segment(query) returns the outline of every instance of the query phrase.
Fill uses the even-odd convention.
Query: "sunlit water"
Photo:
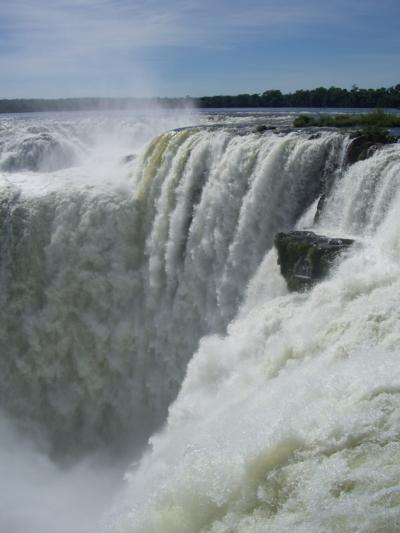
[[[225,113],[217,118],[188,112],[183,116],[170,113],[155,115],[4,118],[0,132],[0,360],[1,376],[0,529],[9,532],[171,532],[396,531],[400,517],[398,392],[400,388],[399,266],[400,144],[382,148],[369,159],[346,168],[344,156],[349,140],[345,133],[324,132],[319,136],[287,129],[292,117],[289,113],[261,118],[279,129],[258,134],[259,118]],[[356,238],[357,244],[326,280],[308,293],[288,294],[272,245],[274,233],[297,226],[336,236]],[[334,184],[317,225],[313,222],[317,200],[328,182]]]

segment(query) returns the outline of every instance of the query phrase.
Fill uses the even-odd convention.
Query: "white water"
[[[398,420],[396,413],[399,376],[396,363],[400,340],[397,304],[399,293],[398,184],[400,157],[399,147],[386,148],[342,174],[346,137],[335,133],[310,140],[306,134],[260,134],[224,129],[191,129],[168,133],[153,141],[137,161],[119,165],[121,150],[113,151],[113,163],[96,165],[89,156],[77,167],[55,172],[3,174],[1,190],[0,336],[1,402],[10,417],[54,457],[71,457],[92,449],[128,449],[133,457],[150,433],[164,420],[168,406],[178,392],[189,360],[188,370],[176,403],[171,406],[165,430],[151,438],[151,448],[129,474],[125,494],[116,498],[115,510],[106,519],[106,527],[117,532],[170,532],[353,531],[394,531],[398,516]],[[311,218],[321,188],[320,179],[336,176],[336,183],[316,230],[339,236],[355,236],[361,243],[328,279],[308,294],[287,294],[271,246],[274,233]],[[101,481],[109,476],[101,458],[86,467],[69,467],[54,494],[64,502],[82,479],[84,493],[92,489],[96,512],[74,513],[68,528],[87,521],[87,531],[112,490]],[[22,464],[15,487],[15,500],[26,478],[24,465],[35,464],[36,452],[44,462],[27,481],[32,488],[44,470],[48,480],[36,506],[41,508],[52,479],[59,480],[57,467],[35,451],[21,451]],[[54,510],[38,521],[33,510],[27,519],[33,531],[65,531],[53,523]],[[20,531],[19,509],[7,516],[7,531]]]
[[[399,245],[399,205],[400,150],[398,146],[382,150],[369,160],[353,165],[338,183],[317,230],[359,237],[361,243],[327,280],[307,294],[287,294],[279,274],[274,251],[268,254],[249,286],[247,299],[237,319],[230,324],[227,336],[205,337],[192,360],[178,398],[171,408],[165,431],[152,438],[152,449],[129,475],[125,509],[117,511],[117,526],[110,529],[120,532],[187,532],[340,531],[397,531],[400,523],[399,414],[400,369],[399,365],[400,333],[398,302],[400,294]]]

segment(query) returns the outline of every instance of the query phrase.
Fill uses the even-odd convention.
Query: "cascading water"
[[[348,140],[344,134],[322,132],[318,136],[295,132],[258,134],[245,127],[194,127],[158,135],[137,159],[121,157],[133,152],[139,155],[143,142],[134,142],[130,123],[112,137],[112,163],[103,159],[108,137],[93,142],[93,126],[69,125],[78,134],[71,168],[60,170],[58,151],[46,153],[28,173],[4,165],[0,188],[0,326],[1,407],[9,418],[57,458],[78,457],[87,450],[124,448],[135,455],[151,433],[165,420],[168,406],[173,400],[165,429],[151,439],[151,449],[130,473],[126,492],[108,518],[109,529],[120,532],[178,532],[342,531],[361,523],[365,531],[375,531],[387,520],[397,520],[394,458],[397,452],[395,405],[399,378],[395,363],[400,343],[396,306],[399,249],[396,216],[400,152],[396,145],[379,151],[371,158],[346,169],[343,161]],[[354,236],[360,243],[329,278],[307,294],[288,294],[271,247],[275,232],[312,221],[317,198],[334,182],[315,229],[335,236]],[[52,137],[62,127],[45,124]],[[47,524],[32,531],[58,530]],[[7,530],[18,531],[12,520]]]
[[[400,327],[398,305],[400,290],[399,244],[400,168],[400,147],[396,145],[378,151],[372,158],[352,166],[337,180],[316,229],[341,236],[350,235],[360,242],[328,279],[307,293],[288,294],[278,270],[275,251],[268,252],[248,287],[246,299],[237,317],[229,326],[226,336],[215,335],[203,338],[199,349],[190,362],[178,399],[171,407],[165,430],[151,439],[152,449],[129,475],[125,504],[116,511],[116,524],[110,530],[121,532],[174,532],[251,533],[267,531],[325,532],[338,531],[397,531],[400,522],[399,415],[400,367]]]
[[[4,188],[5,197],[2,202],[1,278],[4,289],[0,297],[1,351],[9,355],[0,362],[6,380],[0,393],[3,406],[13,414],[43,427],[55,448],[90,447],[102,441],[111,442],[144,435],[165,417],[166,408],[178,391],[188,362],[203,334],[224,331],[237,309],[247,283],[271,244],[274,233],[279,229],[290,227],[321,191],[321,176],[339,166],[343,138],[334,133],[310,141],[296,134],[281,136],[239,135],[232,130],[187,129],[161,135],[148,148],[138,166],[133,199],[124,186],[108,190],[72,188],[31,196]]]

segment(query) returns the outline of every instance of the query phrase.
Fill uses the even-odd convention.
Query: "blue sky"
[[[400,0],[392,0],[163,0],[0,0],[0,98],[28,97],[115,96],[171,96],[254,93],[276,88],[285,91],[320,86],[371,87],[388,86],[400,83]]]

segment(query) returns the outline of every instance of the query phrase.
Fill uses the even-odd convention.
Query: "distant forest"
[[[327,88],[321,87],[310,90],[298,90],[292,93],[284,94],[279,90],[268,90],[260,94],[242,94],[235,96],[222,96],[202,97],[194,100],[199,107],[205,108],[220,107],[321,107],[388,108],[400,108],[400,84],[389,88],[369,89],[364,89],[353,86],[351,90],[334,87]]]
[[[165,108],[185,107],[190,105],[200,108],[229,108],[238,107],[242,108],[273,107],[315,107],[322,108],[326,107],[379,108],[400,108],[400,84],[388,88],[370,89],[364,89],[354,86],[350,90],[334,87],[327,88],[321,87],[310,90],[298,90],[292,93],[283,94],[280,90],[268,90],[260,94],[248,94],[207,96],[196,98],[187,97],[183,98],[156,98],[152,99],[126,98],[97,98],[31,99],[0,99],[0,113],[20,113],[44,111],[114,110],[149,107],[155,104]]]

